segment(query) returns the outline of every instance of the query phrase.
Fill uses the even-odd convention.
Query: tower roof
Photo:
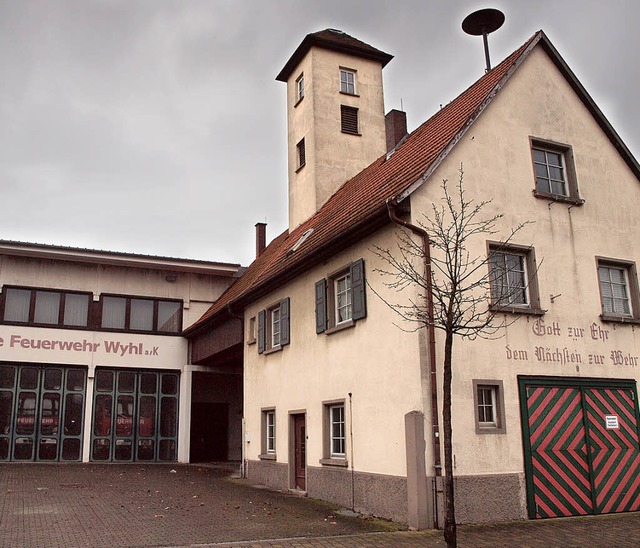
[[[394,57],[337,29],[326,29],[318,32],[308,34],[303,40],[277,76],[275,80],[286,82],[289,77],[299,63],[309,50],[314,46],[352,55],[363,58],[380,62],[383,68]]]

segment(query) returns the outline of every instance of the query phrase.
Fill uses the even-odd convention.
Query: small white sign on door
[[[618,416],[616,415],[606,415],[605,418],[606,429],[619,429],[619,423]]]

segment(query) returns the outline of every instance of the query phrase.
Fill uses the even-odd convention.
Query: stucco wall
[[[453,376],[453,445],[456,475],[517,474],[524,472],[517,375],[639,379],[640,342],[635,326],[602,322],[596,256],[640,262],[638,239],[640,220],[637,214],[640,203],[639,183],[581,102],[541,49],[535,49],[426,184],[410,198],[415,222],[441,197],[440,182],[447,178],[452,186],[457,182],[460,165],[464,167],[464,182],[468,198],[493,201],[485,208],[487,215],[502,214],[498,233],[475,239],[470,249],[472,256],[487,256],[487,241],[508,237],[509,230],[524,221],[532,221],[513,238],[515,244],[533,245],[539,269],[537,279],[543,316],[504,314],[496,319],[513,323],[500,331],[496,340],[455,341]],[[586,201],[580,207],[533,197],[535,182],[529,137],[569,144],[573,150],[580,197]],[[503,380],[507,434],[475,434],[472,379]],[[437,361],[442,362],[443,338],[438,334]]]
[[[246,323],[262,309],[286,297],[290,298],[291,322],[291,343],[280,351],[269,354],[258,354],[257,345],[245,345],[245,420],[250,439],[245,445],[246,457],[256,460],[260,452],[261,408],[276,407],[276,450],[278,462],[288,462],[288,450],[290,437],[288,413],[292,410],[305,410],[307,425],[307,464],[316,467],[323,456],[323,401],[342,399],[345,403],[347,437],[352,423],[353,451],[347,439],[347,461],[353,460],[356,470],[404,477],[406,473],[404,419],[405,412],[422,409],[422,396],[419,337],[415,332],[407,333],[394,326],[397,316],[367,287],[367,317],[356,322],[354,326],[331,334],[315,334],[314,283],[359,258],[364,258],[367,279],[375,277],[374,270],[382,265],[373,252],[373,245],[390,246],[392,230],[385,229],[366,242],[337,255],[332,260],[313,269],[245,310]],[[377,291],[386,294],[384,288],[377,287]],[[348,393],[352,393],[352,407],[349,401]]]
[[[381,63],[354,56],[314,47],[308,53],[291,75],[287,83],[289,204],[289,228],[292,229],[308,218],[346,181],[371,163],[385,152],[386,142]],[[341,105],[358,108],[359,135],[352,135],[341,132]],[[340,93],[340,67],[356,71],[356,96]],[[298,167],[296,145],[305,138],[306,165],[296,173]],[[304,73],[305,87],[305,98],[297,103],[296,79]]]

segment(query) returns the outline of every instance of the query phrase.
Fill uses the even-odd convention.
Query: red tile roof
[[[401,143],[390,157],[383,156],[341,186],[318,212],[290,233],[286,231],[271,242],[264,252],[200,319],[186,331],[187,335],[198,331],[223,311],[232,310],[234,314],[241,314],[243,306],[283,284],[335,251],[337,241],[344,248],[374,229],[389,221],[386,210],[387,200],[397,197],[404,198],[424,182],[488,104],[534,47],[540,42],[577,91],[584,102],[595,108],[592,112],[612,141],[616,141],[627,162],[636,173],[640,173],[637,163],[543,33],[539,31],[517,50],[414,131]],[[309,228],[314,231],[294,253],[289,250]]]

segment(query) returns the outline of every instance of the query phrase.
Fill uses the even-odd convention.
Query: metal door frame
[[[84,431],[84,417],[86,397],[86,386],[87,372],[86,368],[61,364],[50,364],[11,362],[0,362],[0,366],[14,367],[13,387],[1,389],[12,394],[11,417],[10,428],[7,434],[0,433],[0,437],[7,440],[8,446],[7,458],[0,461],[7,462],[78,462],[82,460],[82,442]],[[18,402],[20,393],[35,392],[34,425],[32,434],[17,434],[16,430],[18,422]],[[42,434],[42,413],[45,394],[59,394],[57,433],[53,434]],[[67,395],[80,394],[82,398],[82,409],[80,419],[80,433],[76,435],[65,433]],[[14,459],[16,440],[20,438],[28,438],[32,440],[32,450],[30,459]],[[67,439],[80,439],[80,445],[78,458],[71,459],[63,458],[63,447]],[[21,373],[26,369],[35,369],[37,373],[36,389],[20,388]],[[56,449],[55,459],[40,458],[40,442],[46,438],[55,440]],[[44,383],[46,372],[53,370],[61,370],[61,380],[59,388],[45,389]],[[77,390],[68,389],[67,380],[70,371],[81,371],[83,375],[82,389]]]

